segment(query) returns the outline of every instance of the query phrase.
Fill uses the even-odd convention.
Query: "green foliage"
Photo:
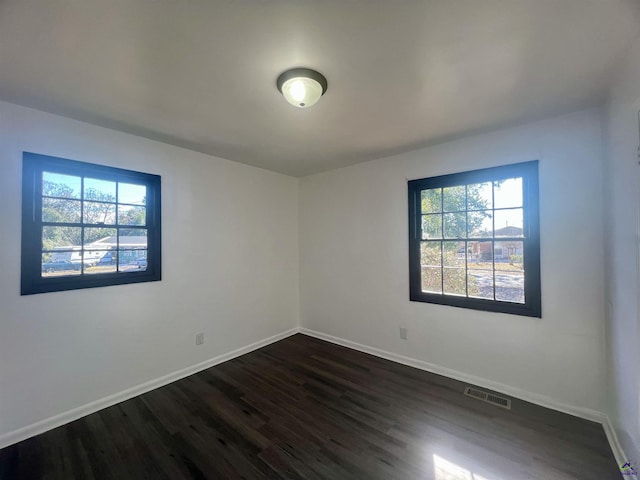
[[[442,203],[444,212],[451,212],[464,210],[466,209],[465,186],[453,186],[451,187],[447,187],[442,189]]]
[[[145,225],[146,221],[146,209],[143,207],[134,207],[127,210],[121,210],[119,213],[119,224],[122,225],[139,225],[137,226]]]
[[[422,281],[421,285],[422,291],[429,292],[434,292],[441,293],[442,285],[442,269],[439,267],[422,267]]]
[[[490,217],[490,203],[482,197],[483,184],[473,184],[465,186],[457,186],[423,190],[421,196],[422,230],[424,238],[434,239],[439,238],[467,238],[467,232],[476,232],[477,236],[489,236],[491,232],[479,233],[478,231],[482,225],[484,219]],[[467,215],[466,210],[474,211]]]
[[[59,227],[45,226],[42,233],[43,249],[47,250],[56,247],[80,245],[81,239],[81,229],[72,227]]]
[[[442,276],[444,271],[444,288],[446,293],[464,295],[468,293],[469,296],[480,296],[480,288],[475,277],[469,275],[468,279],[464,268],[448,268],[442,269],[439,267],[422,267],[422,291],[442,293]]]
[[[450,293],[464,295],[468,292],[469,296],[476,296],[481,292],[473,275],[466,279],[464,242],[436,242],[423,242],[421,248],[422,282],[423,291],[442,292],[443,273],[444,271],[444,284],[445,292]]]

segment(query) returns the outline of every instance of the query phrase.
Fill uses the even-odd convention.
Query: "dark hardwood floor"
[[[0,478],[5,479],[301,479],[432,479],[436,480],[615,479],[622,478],[600,425],[514,399],[509,411],[464,396],[462,383],[298,334],[266,347],[4,449],[0,451]]]

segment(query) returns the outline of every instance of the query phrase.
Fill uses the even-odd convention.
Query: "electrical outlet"
[[[196,334],[196,345],[202,345],[204,342],[204,333],[200,333]]]
[[[404,340],[407,340],[407,328],[405,327],[400,327],[400,338]]]

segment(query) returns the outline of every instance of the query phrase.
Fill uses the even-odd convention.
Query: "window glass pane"
[[[115,208],[115,204],[107,203],[89,202],[85,201],[83,204],[83,219],[84,223],[95,224],[100,224],[115,225],[116,221]]]
[[[432,213],[437,213],[441,212],[442,208],[441,199],[441,187],[436,189],[422,190],[421,195],[421,210],[423,214]]]
[[[99,251],[99,258],[98,265],[100,266],[115,265],[117,262],[117,250],[108,250],[104,251]]]
[[[466,296],[466,270],[463,268],[449,268],[445,267],[443,271],[444,275],[444,293],[446,294]]]
[[[70,223],[80,223],[81,203],[79,200],[67,200],[44,197],[42,205],[42,221],[47,222]]]
[[[495,242],[495,266],[496,270],[500,270],[517,271],[521,272],[524,270],[523,265],[523,259],[524,245],[522,241],[505,241],[501,242]]]
[[[81,253],[82,262],[84,263],[85,273],[88,267],[92,267],[98,263],[100,259],[99,252],[94,250],[82,250]]]
[[[493,242],[489,241],[469,241],[467,244],[467,260],[468,268],[479,269],[493,269],[493,263],[492,248]]]
[[[439,267],[421,267],[421,287],[423,292],[436,293],[442,293],[442,269]]]
[[[422,239],[438,239],[442,238],[442,215],[438,214],[433,215],[422,215]]]
[[[119,250],[118,255],[119,260],[119,264],[118,268],[119,272],[124,272],[131,271],[137,269],[136,260],[136,255],[137,251],[133,250]]]
[[[42,229],[42,245],[44,250],[54,249],[56,248],[65,247],[69,249],[75,246],[79,248],[81,241],[81,227],[68,227],[44,226]]]
[[[522,198],[522,178],[512,178],[510,179],[500,180],[494,182],[494,201],[495,203],[494,208],[501,208],[520,207],[523,205]]]
[[[464,185],[459,186],[449,187],[443,188],[443,211],[447,212],[458,211],[464,211],[466,206],[466,197],[465,192],[466,190]]]
[[[58,262],[67,261],[79,265],[81,264],[82,256],[82,252],[80,247],[76,247],[72,250],[60,248],[52,251],[42,253],[47,256],[47,261],[54,262]]]
[[[139,207],[118,205],[118,221],[119,225],[137,225],[144,226],[146,223],[146,207]]]
[[[117,229],[113,228],[89,228],[84,228],[84,243],[85,249],[101,249],[116,248],[117,234]]]
[[[428,190],[422,190],[421,195],[421,207],[422,213],[440,213],[442,210],[442,188],[433,188]]]
[[[112,273],[116,272],[117,266],[116,267],[115,254],[110,251],[86,250],[84,252],[84,274],[97,274]]]
[[[131,250],[146,249],[147,247],[147,229],[120,229],[119,234],[119,249]]]
[[[137,185],[125,183],[118,183],[118,203],[122,203],[140,205],[146,205],[146,198],[147,194],[146,190],[146,186],[142,185]]]
[[[496,300],[518,303],[525,303],[524,288],[524,274],[518,272],[496,271],[495,276]]]
[[[471,184],[467,186],[467,210],[484,210],[492,208],[492,182],[484,182],[486,183]]]
[[[88,200],[94,200],[108,202],[116,202],[116,182],[98,179],[86,178],[84,180],[84,192],[83,199]]]
[[[78,275],[81,273],[80,262],[72,262],[68,259],[60,258],[55,258],[56,255],[52,253],[42,253],[41,273],[42,277],[64,276],[69,275]]]
[[[146,271],[147,267],[147,252],[148,251],[144,250],[143,251],[139,251],[137,252],[138,256],[136,258],[135,262],[137,266],[138,271]]]
[[[444,241],[443,244],[443,265],[453,267],[465,267],[465,241],[459,242]]]
[[[144,271],[147,267],[147,250],[127,250],[121,249],[119,252],[119,263],[118,272],[125,272]]]
[[[84,274],[92,275],[96,274],[117,273],[117,268],[116,264],[107,264],[89,265],[85,264]]]
[[[496,210],[495,213],[495,237],[514,237],[523,236],[523,208],[516,208],[518,209]]]
[[[441,242],[421,242],[421,266],[440,266],[442,261],[441,250]]]
[[[81,177],[60,174],[44,171],[42,178],[42,191],[44,196],[48,196],[66,198],[80,198],[81,188]]]
[[[490,237],[493,236],[493,210],[486,210],[484,211],[478,211],[468,212],[467,216],[468,222],[468,238]]]
[[[461,212],[459,213],[446,213],[443,215],[444,219],[444,238],[465,238],[466,234],[466,212]]]
[[[490,299],[493,300],[493,270],[480,270],[470,269],[467,274],[468,290],[468,295],[469,297]]]

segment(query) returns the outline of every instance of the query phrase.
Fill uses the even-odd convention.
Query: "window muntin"
[[[409,181],[410,245],[410,276],[411,300],[540,317],[539,244],[537,182],[537,161],[519,164]]]
[[[22,294],[26,294],[129,283],[160,280],[160,176],[34,154],[25,153],[23,159],[23,231],[22,254]]]

